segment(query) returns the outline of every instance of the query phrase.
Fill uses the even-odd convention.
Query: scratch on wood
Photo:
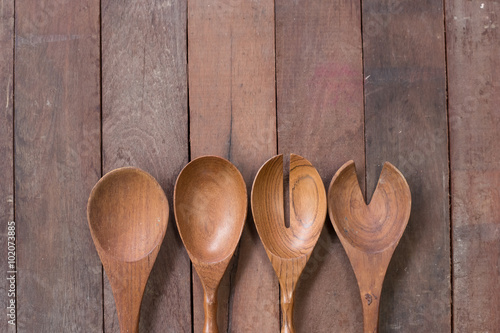
[[[466,17],[459,18],[456,16],[453,17],[454,20],[463,21],[470,20],[471,18],[470,16]]]
[[[377,88],[370,91],[365,94],[365,98],[368,97],[368,96],[383,90],[384,89],[382,86],[381,88]]]
[[[32,46],[40,44],[49,43],[68,41],[74,40],[81,39],[81,35],[49,35],[45,36],[41,35],[43,36],[16,37],[16,45],[25,45],[27,44]]]
[[[7,87],[6,92],[7,90],[6,95],[6,108],[10,107],[9,106],[10,100],[10,90],[12,79],[12,75],[9,75]]]

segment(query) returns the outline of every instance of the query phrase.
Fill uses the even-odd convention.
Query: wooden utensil
[[[291,154],[290,161],[289,187],[290,221],[289,227],[285,227],[283,192],[283,156],[279,155],[268,160],[259,170],[254,181],[252,190],[251,201],[253,216],[258,232],[268,256],[278,277],[281,289],[281,304],[283,316],[281,333],[294,333],[293,318],[294,295],[297,282],[309,258],[323,227],[326,215],[326,195],[324,185],[318,173],[309,161],[299,155]]]
[[[113,170],[100,179],[91,192],[87,209],[87,215],[92,238],[109,280],[115,300],[121,332],[138,332],[140,307],[147,280],[154,263],[167,228],[169,212],[168,201],[161,187],[151,175],[137,168],[127,167]]]
[[[235,166],[225,159],[214,156],[203,156],[192,161],[184,167],[177,179],[174,191],[174,210],[179,233],[191,260],[201,280],[204,290],[204,309],[205,319],[203,333],[217,333],[217,293],[220,281],[234,252],[242,233],[247,211],[247,194],[246,185],[241,174]]]
[[[406,227],[409,218],[411,207],[411,196],[408,184],[400,171],[387,161],[384,165],[378,183],[370,203],[366,205],[357,179],[355,166],[353,161],[349,161],[340,168],[334,176],[329,187],[328,200],[329,214],[334,228],[349,258],[357,279],[363,304],[364,326],[364,333],[378,332],[379,305],[383,281],[392,255]]]

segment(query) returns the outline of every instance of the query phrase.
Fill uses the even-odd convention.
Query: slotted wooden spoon
[[[154,263],[167,228],[169,212],[168,201],[161,187],[151,175],[137,168],[127,167],[113,170],[100,179],[91,192],[87,209],[87,215],[92,238],[109,280],[114,295],[121,332],[138,333],[140,308],[145,286]]]
[[[203,156],[192,161],[184,167],[177,179],[174,192],[174,210],[179,233],[191,260],[201,280],[204,290],[204,309],[205,319],[203,333],[217,333],[217,293],[220,281],[235,250],[241,236],[247,212],[247,196],[246,185],[238,169],[228,161],[222,158],[214,156]]]
[[[348,256],[357,279],[363,306],[364,326],[364,333],[373,333],[378,331],[379,305],[383,281],[390,261],[394,251],[406,227],[409,218],[411,207],[411,196],[408,184],[401,172],[388,162],[384,164],[378,183],[370,203],[367,206],[358,183],[354,161],[349,161],[340,168],[334,176],[329,187],[328,198],[329,215],[335,230]]]
[[[293,318],[294,295],[297,282],[309,258],[323,227],[326,215],[326,195],[323,183],[318,173],[311,163],[301,156],[292,154],[290,158],[289,190],[290,210],[290,226],[286,228],[284,217],[283,184],[283,155],[278,155],[269,160],[259,169],[253,184],[251,199],[252,212],[256,227],[265,249],[279,280],[281,291],[281,304],[283,316],[281,333],[294,333]]]

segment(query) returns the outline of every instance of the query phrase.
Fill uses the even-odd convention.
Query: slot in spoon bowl
[[[319,174],[309,161],[299,155],[291,154],[290,159],[289,190],[290,210],[290,226],[286,228],[284,219],[283,182],[283,156],[279,155],[272,158],[263,165],[256,175],[253,185],[251,199],[252,212],[257,230],[265,249],[279,280],[281,292],[281,304],[283,316],[281,333],[293,333],[293,311],[295,290],[299,278],[306,264],[319,237],[324,224],[327,209],[325,188]]]
[[[390,261],[394,251],[407,225],[411,208],[411,196],[408,184],[400,171],[387,161],[384,165],[370,204],[366,205],[364,198],[358,183],[354,161],[349,161],[340,168],[334,176],[329,187],[328,198],[328,206],[330,218],[334,228],[348,256],[357,279],[363,306],[364,326],[364,333],[373,333],[378,331],[379,306],[383,281]]]

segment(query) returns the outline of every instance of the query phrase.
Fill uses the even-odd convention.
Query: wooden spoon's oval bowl
[[[322,181],[316,169],[305,158],[291,153],[290,168],[290,228],[285,227],[283,193],[283,156],[279,155],[272,158],[265,163],[258,172],[255,178],[251,196],[253,216],[260,237],[266,249],[274,255],[283,258],[290,259],[302,256],[309,256],[316,243],[324,224],[326,213],[326,192]]]
[[[406,227],[411,208],[411,196],[408,184],[402,174],[392,164],[385,162],[379,180],[370,204],[366,205],[358,183],[354,161],[349,161],[337,171],[331,182],[328,194],[329,213],[339,237],[343,238],[352,246],[364,252],[371,253],[377,253],[397,244]]]
[[[118,260],[129,262],[138,261],[152,252],[154,248],[160,244],[164,237],[168,221],[169,208],[167,199],[161,187],[150,174],[137,168],[126,167],[113,170],[102,177],[94,187],[89,198],[87,213],[91,233],[99,253],[108,255]]]
[[[193,262],[212,263],[221,261],[232,255],[239,241],[243,228],[247,211],[247,198],[246,185],[242,176],[236,167],[225,159],[215,156],[203,156],[192,161],[184,167],[177,179],[174,192],[174,211],[179,232],[190,257]]]

